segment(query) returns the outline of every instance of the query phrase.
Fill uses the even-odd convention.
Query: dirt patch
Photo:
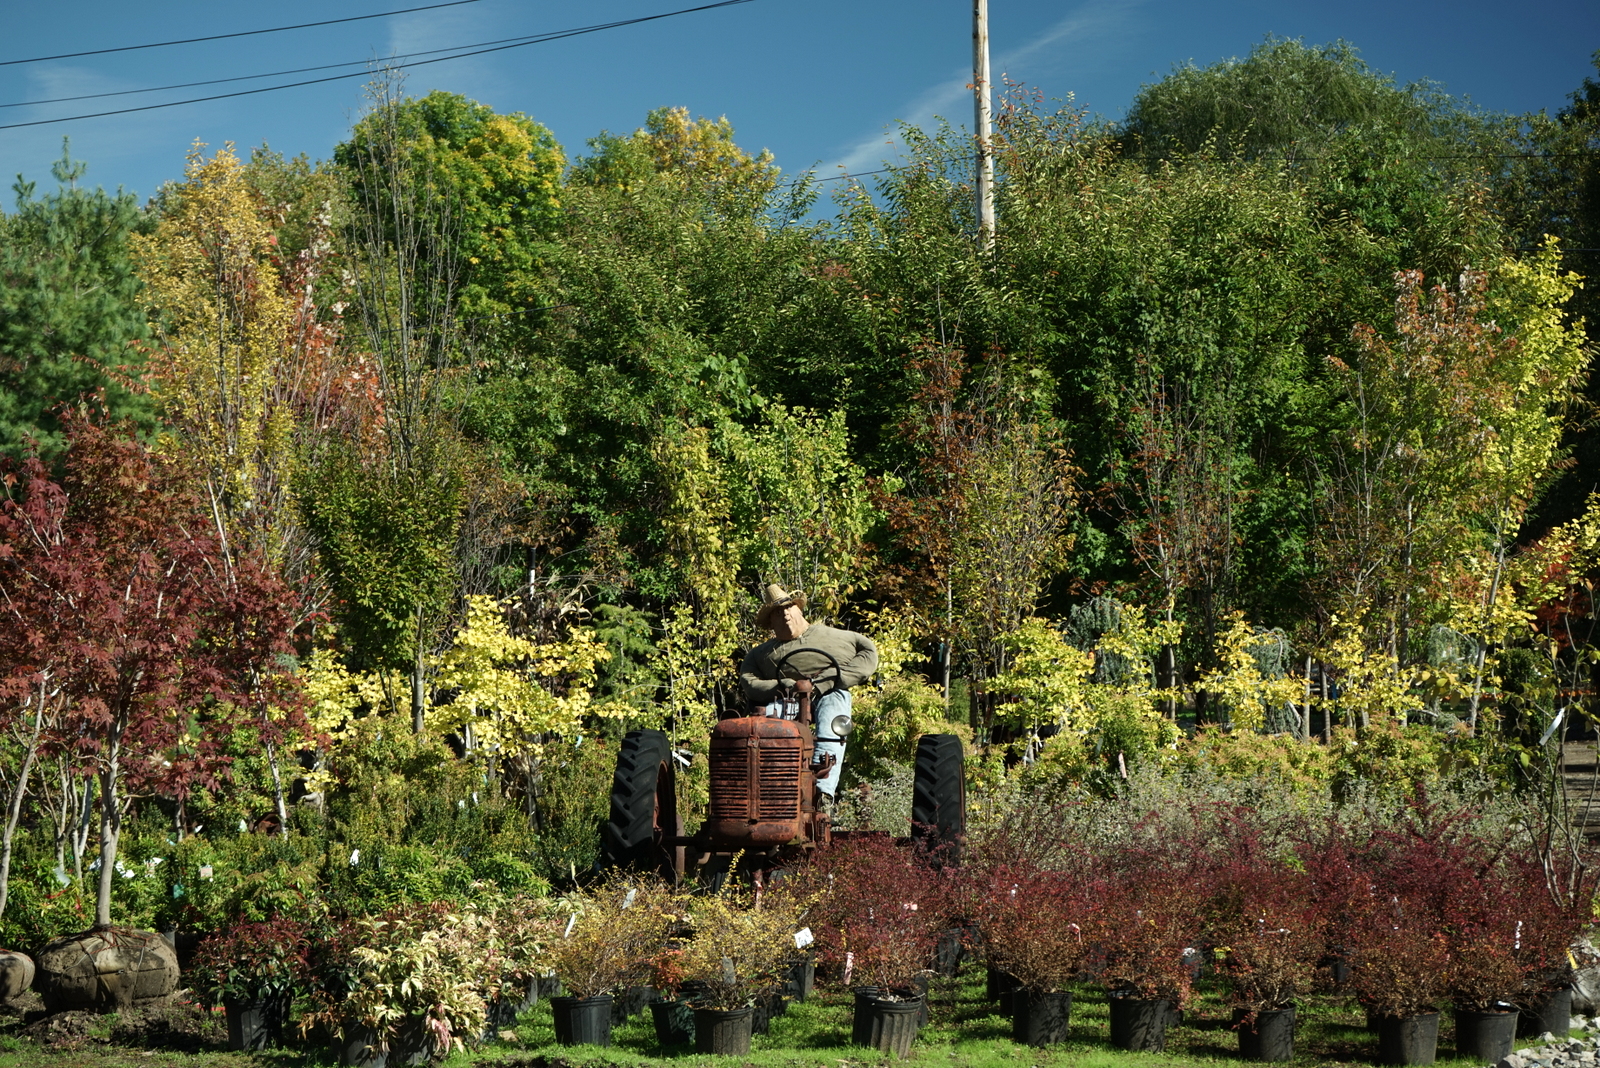
[[[0,1002],[0,1027],[13,1020],[27,1020],[36,1019],[44,1014],[43,1000],[38,994],[30,989],[11,1001]]]
[[[106,1015],[76,1009],[48,1016],[33,1011],[22,1017],[20,1035],[47,1049],[65,1051],[105,1046],[133,1049],[195,1053],[222,1049],[226,1043],[226,1026],[222,1013],[214,1013],[189,999],[185,991],[172,996],[137,1005],[125,1013]]]
[[[99,1014],[77,1010],[47,1016],[27,1024],[22,1030],[22,1035],[42,1047],[53,1051],[66,1051],[82,1049],[90,1045],[101,1045],[110,1042],[106,1019]]]

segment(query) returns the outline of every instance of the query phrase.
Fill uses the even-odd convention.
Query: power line
[[[4,61],[0,61],[0,66],[7,66],[70,58],[74,58],[243,37],[388,17],[400,14],[450,7],[479,2],[481,0],[449,0],[447,2],[372,14],[299,24],[177,40],[108,48],[79,52]]]
[[[406,69],[505,50],[692,13],[749,3],[755,0],[721,0],[717,2],[646,16],[514,39],[509,43],[411,63],[394,64],[392,69]],[[271,86],[169,102],[49,119],[0,125],[0,130],[29,127],[140,112],[215,100],[226,99],[365,76],[367,70]],[[457,2],[476,2],[476,0],[457,0]]]
[[[283,76],[354,66],[369,66],[372,60],[362,59],[265,73],[188,82],[155,87],[88,94],[41,100],[0,103],[0,109],[37,106],[54,103],[132,95]],[[390,57],[389,62],[514,42],[532,43],[546,35],[526,35],[522,36],[402,54]]]

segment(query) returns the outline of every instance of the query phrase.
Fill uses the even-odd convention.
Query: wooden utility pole
[[[986,252],[993,249],[995,229],[993,186],[994,174],[991,139],[992,133],[988,31],[988,0],[974,0],[973,35],[976,144],[976,212],[978,221],[980,247]]]

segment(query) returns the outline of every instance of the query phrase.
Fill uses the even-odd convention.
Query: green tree
[[[453,296],[464,314],[475,319],[528,316],[542,304],[537,275],[540,245],[559,215],[564,152],[547,129],[521,113],[504,115],[458,94],[434,91],[421,98],[401,98],[395,86],[381,88],[367,114],[355,125],[350,139],[335,148],[334,158],[350,177],[357,203],[400,256],[415,239],[404,231],[426,220],[430,227],[415,255],[432,262],[432,270],[453,281]]]
[[[1333,149],[1348,130],[1388,131],[1433,144],[1450,138],[1464,119],[1463,111],[1429,82],[1400,86],[1389,77],[1371,69],[1347,41],[1309,48],[1302,41],[1268,37],[1242,60],[1234,58],[1203,68],[1184,63],[1159,82],[1143,86],[1130,108],[1122,130],[1132,154],[1159,156],[1175,152],[1190,156],[1212,148],[1218,153],[1253,158],[1278,155],[1289,161],[1312,160]]]
[[[80,187],[86,164],[72,160],[64,145],[63,158],[52,167],[58,191],[36,198],[34,183],[17,178],[15,214],[0,217],[0,452],[21,458],[30,438],[38,441],[45,456],[55,457],[63,447],[62,429],[54,409],[102,389],[112,414],[149,427],[153,421],[150,399],[129,385],[144,365],[141,344],[149,335],[140,299],[141,284],[129,255],[130,237],[149,226],[132,194]]]
[[[399,669],[411,678],[410,711],[416,732],[425,729],[425,661],[443,628],[443,617],[456,590],[455,551],[465,493],[460,478],[461,466],[453,456],[423,453],[415,465],[403,468],[365,461],[352,447],[333,447],[306,476],[299,495],[305,523],[314,536],[323,573],[334,596],[334,615],[343,645],[357,670]],[[399,707],[399,695],[387,694],[391,708]]]

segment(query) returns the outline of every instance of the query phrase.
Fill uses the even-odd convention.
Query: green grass
[[[1230,1012],[1218,989],[1206,982],[1182,1024],[1169,1030],[1165,1054],[1130,1053],[1110,1047],[1107,999],[1101,991],[1087,987],[1074,993],[1071,1041],[1044,1051],[1019,1045],[1010,1040],[1010,1021],[983,999],[983,969],[967,965],[961,978],[934,980],[930,1024],[920,1031],[907,1064],[911,1068],[1030,1068],[1064,1064],[1079,1068],[1171,1068],[1178,1065],[1247,1066],[1238,1058],[1236,1036],[1229,1028]],[[657,1043],[648,1011],[614,1029],[612,1048],[556,1046],[549,1005],[542,1002],[517,1022],[518,1041],[454,1056],[445,1063],[451,1068],[603,1068],[669,1064],[677,1068],[818,1066],[822,1068],[851,1068],[889,1063],[882,1054],[849,1044],[852,999],[848,992],[819,989],[812,999],[773,1019],[769,1036],[755,1036],[749,1058],[701,1056],[686,1048],[664,1049]],[[287,1050],[251,1055],[213,1051],[184,1054],[163,1049],[133,1049],[98,1040],[74,1051],[48,1051],[6,1029],[0,1036],[0,1068],[110,1068],[114,1065],[159,1068],[308,1068],[332,1064],[331,1054],[320,1050]],[[1302,1002],[1296,1038],[1297,1067],[1374,1063],[1377,1039],[1366,1030],[1362,1013],[1344,998],[1317,996]],[[1453,1034],[1446,1014],[1440,1038],[1440,1068],[1479,1068],[1475,1062],[1453,1059]]]
[[[1071,1041],[1042,1051],[1012,1042],[1010,1020],[984,999],[983,970],[968,965],[958,980],[936,980],[931,996],[931,1021],[919,1034],[906,1065],[916,1068],[1008,1068],[1019,1066],[1071,1065],[1075,1068],[1152,1068],[1186,1064],[1255,1065],[1238,1058],[1236,1033],[1229,1029],[1230,1011],[1217,988],[1205,983],[1183,1024],[1169,1030],[1165,1054],[1133,1053],[1112,1048],[1109,1041],[1109,1009],[1104,993],[1091,987],[1074,992]],[[501,1046],[451,1063],[547,1065],[551,1068],[607,1068],[667,1063],[688,1068],[736,1063],[768,1068],[804,1065],[840,1068],[889,1063],[884,1055],[849,1044],[852,998],[847,992],[820,990],[812,999],[773,1019],[769,1036],[755,1036],[750,1057],[737,1059],[695,1054],[687,1048],[663,1049],[657,1042],[648,1013],[614,1029],[612,1048],[556,1046],[548,1005],[539,1005],[518,1023],[520,1048]],[[1363,1014],[1344,998],[1312,997],[1302,1004],[1296,1037],[1296,1065],[1372,1064],[1376,1057],[1376,1037],[1366,1030]],[[1453,1035],[1446,1015],[1440,1041],[1441,1068],[1469,1068],[1478,1062],[1453,1059]]]

